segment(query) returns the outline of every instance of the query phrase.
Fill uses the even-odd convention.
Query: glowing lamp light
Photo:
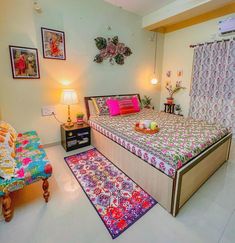
[[[65,86],[69,86],[71,83],[71,81],[67,80],[64,80],[60,81],[61,84]]]
[[[158,82],[157,78],[155,77],[153,77],[150,82],[151,82],[152,85],[156,85]]]
[[[73,105],[78,103],[78,99],[76,91],[72,89],[66,89],[65,91],[64,89],[61,95],[61,103],[68,106],[68,116],[67,123],[65,123],[65,126],[68,128],[73,126],[74,124],[72,122],[70,115],[70,105]]]

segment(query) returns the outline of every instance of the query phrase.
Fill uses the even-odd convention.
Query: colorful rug
[[[153,198],[134,182],[125,174],[94,148],[85,152],[64,158],[66,162],[89,199],[107,228],[113,239],[117,237],[141,217],[157,203]]]

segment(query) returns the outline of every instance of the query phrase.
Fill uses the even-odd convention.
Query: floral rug
[[[97,212],[107,228],[113,239],[119,236],[124,231],[141,217],[157,203],[153,198],[134,182],[125,174],[94,148],[90,150],[64,158],[66,162]]]

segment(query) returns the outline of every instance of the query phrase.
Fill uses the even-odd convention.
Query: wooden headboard
[[[107,97],[115,97],[119,96],[117,97],[128,96],[132,96],[136,95],[141,103],[140,95],[138,94],[117,94],[115,95],[108,95],[92,96],[84,97],[86,111],[87,119],[89,119],[90,115],[89,101],[93,99],[91,98]]]

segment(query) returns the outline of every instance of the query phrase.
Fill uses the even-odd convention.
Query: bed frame
[[[137,156],[104,135],[92,128],[91,129],[91,144],[95,147],[105,156],[129,176],[146,191],[156,199],[159,203],[162,206],[175,217],[179,211],[179,210],[200,187],[220,166],[228,160],[232,138],[232,134],[230,133],[208,148],[191,160],[176,172],[175,178],[170,177],[141,159]],[[91,97],[85,97],[87,116],[88,120],[90,116],[90,111],[91,99],[97,97],[105,97],[103,96],[89,96]],[[125,94],[120,96],[137,95],[140,100],[139,94]],[[107,95],[107,97],[116,96],[118,95]]]

